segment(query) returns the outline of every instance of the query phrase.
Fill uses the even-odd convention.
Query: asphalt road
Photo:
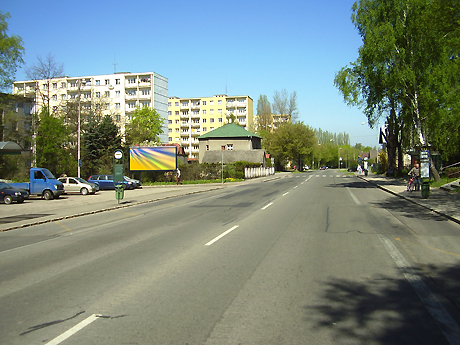
[[[460,344],[460,263],[460,226],[374,187],[364,181],[332,171],[292,175],[263,183],[251,183],[75,218],[0,233],[0,344],[370,344]]]

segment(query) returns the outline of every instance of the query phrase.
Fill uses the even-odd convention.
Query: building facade
[[[183,146],[190,159],[197,159],[199,155],[199,144],[198,137],[227,123],[236,122],[244,128],[249,129],[253,129],[253,101],[251,97],[247,96],[238,96],[217,95],[210,97],[188,98],[169,97],[168,106],[168,141],[171,143],[178,143]]]
[[[97,75],[77,77],[64,77],[47,80],[38,80],[18,81],[13,83],[13,94],[26,96],[35,99],[38,113],[49,102],[50,111],[57,112],[60,107],[64,107],[68,101],[79,101],[81,109],[88,110],[94,108],[101,110],[103,115],[111,114],[114,120],[124,134],[125,127],[130,121],[136,107],[148,106],[155,109],[164,120],[163,133],[160,137],[161,142],[168,142],[167,114],[168,110],[168,79],[154,72],[145,72],[141,73],[119,73],[104,75]]]

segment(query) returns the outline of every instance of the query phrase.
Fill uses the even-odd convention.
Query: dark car
[[[18,203],[22,203],[25,199],[29,197],[29,193],[25,190],[21,189],[17,189],[4,182],[0,182],[0,200],[1,200],[6,204],[11,204],[14,200]]]
[[[138,180],[131,178],[127,176],[124,176],[124,180],[128,182],[132,181],[131,182],[133,183],[133,187],[136,188],[142,188],[141,182]]]
[[[109,189],[115,189],[116,184],[113,179],[113,175],[93,175],[88,178],[88,182],[96,184],[99,186],[100,190]],[[124,180],[123,183],[125,189],[134,189],[134,185],[133,182]]]
[[[346,170],[349,172],[356,172],[357,170],[357,166],[353,166],[349,168]]]

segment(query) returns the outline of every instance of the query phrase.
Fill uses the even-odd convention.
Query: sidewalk
[[[439,188],[430,188],[430,194],[428,198],[422,198],[421,191],[407,192],[406,185],[407,181],[401,178],[390,178],[379,175],[371,174],[367,176],[355,174],[357,177],[375,185],[384,190],[390,193],[422,206],[432,211],[442,215],[460,224],[460,194],[453,192],[448,192]]]
[[[94,195],[88,195],[84,196],[77,194],[70,194],[64,195],[57,199],[46,201],[37,196],[32,196],[21,204],[13,203],[9,205],[0,204],[0,232],[16,229],[39,224],[103,212],[166,199],[171,198],[237,186],[243,184],[263,182],[284,177],[286,175],[282,173],[265,177],[261,177],[239,182],[220,184],[221,183],[153,186],[145,186],[141,189],[129,190],[125,191],[123,200],[116,200],[115,191],[111,190],[101,191]]]

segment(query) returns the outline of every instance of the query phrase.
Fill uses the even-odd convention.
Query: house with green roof
[[[198,137],[199,143],[199,162],[214,163],[221,163],[223,158],[225,163],[233,163],[239,161],[247,161],[257,163],[265,166],[265,152],[262,148],[261,142],[262,138],[256,134],[246,130],[242,127],[234,123],[228,123],[209,132]]]

